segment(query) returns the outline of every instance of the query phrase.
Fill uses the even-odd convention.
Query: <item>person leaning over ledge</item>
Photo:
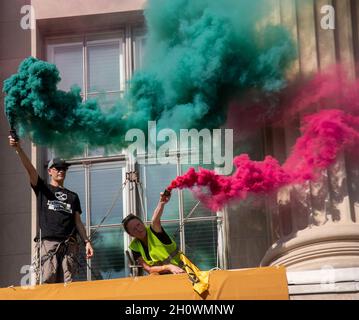
[[[80,201],[78,195],[64,187],[64,182],[69,164],[63,160],[58,158],[52,159],[48,165],[48,173],[50,177],[50,184],[46,184],[39,176],[38,173],[21,147],[20,142],[9,136],[9,144],[14,148],[27,172],[30,179],[31,186],[40,202],[39,219],[39,231],[35,239],[37,243],[37,249],[40,245],[41,269],[42,283],[48,283],[71,282],[78,268],[78,254],[79,248],[76,236],[78,232],[86,244],[86,257],[91,258],[94,252],[91,243],[87,237],[85,229],[80,217],[81,211]]]
[[[144,270],[150,274],[164,274],[168,273],[177,274],[186,272],[180,267],[182,264],[179,257],[179,251],[174,240],[169,237],[161,225],[161,218],[165,204],[169,201],[170,197],[161,193],[159,202],[153,214],[151,225],[146,227],[140,218],[135,215],[131,214],[124,218],[122,222],[125,230],[130,236],[134,237],[129,247],[131,250],[135,261],[144,268]]]

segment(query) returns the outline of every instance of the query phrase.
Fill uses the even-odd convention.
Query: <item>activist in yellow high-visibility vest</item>
[[[167,235],[161,224],[161,218],[165,204],[170,200],[170,195],[166,195],[161,193],[159,202],[154,212],[150,226],[146,227],[140,218],[132,214],[128,215],[122,222],[125,230],[130,236],[134,237],[129,247],[132,251],[135,260],[150,274],[159,274],[170,273],[177,274],[186,272],[192,284],[193,288],[197,293],[201,294],[208,289],[209,277],[209,271],[200,271],[183,253],[178,250],[177,245],[173,239]]]
[[[175,274],[184,273],[185,271],[180,267],[182,263],[179,257],[179,252],[176,243],[166,233],[161,224],[161,218],[165,205],[170,199],[170,195],[168,196],[161,193],[158,204],[153,214],[150,227],[146,227],[140,218],[134,215],[129,215],[122,221],[124,228],[128,234],[134,238],[130,245],[134,258],[138,264],[142,266],[144,270],[150,274],[160,274],[171,273]]]
[[[182,263],[179,258],[179,254],[176,243],[170,238],[170,243],[168,244],[162,243],[152,230],[152,227],[145,227],[147,234],[147,243],[148,255],[146,252],[145,246],[142,245],[141,240],[135,238],[131,243],[129,247],[132,251],[140,253],[144,261],[150,266],[162,265],[166,262],[178,266]]]

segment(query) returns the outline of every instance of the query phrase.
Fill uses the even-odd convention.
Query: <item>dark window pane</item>
[[[91,188],[90,192],[91,202],[90,200],[91,208],[91,225],[98,225],[110,209],[113,202],[117,197],[116,202],[109,215],[104,222],[106,224],[120,224],[123,217],[123,213],[122,176],[122,165],[118,162],[113,164],[96,164],[91,167],[90,172],[90,180]]]
[[[164,191],[171,181],[173,179],[176,177],[177,173],[176,165],[148,165],[142,168],[141,173],[142,182],[144,189],[145,198],[142,200],[145,202],[144,207],[147,203],[147,220],[151,220],[153,212],[157,205],[160,197],[160,193]],[[178,193],[175,189],[172,193],[170,202],[166,205],[162,216],[162,220],[179,219],[178,197]]]
[[[208,270],[217,266],[217,221],[198,221],[196,222],[189,222],[185,224],[185,234],[186,252],[186,256],[196,265],[202,270]]]
[[[77,273],[75,274],[74,281],[86,281],[87,279],[87,272],[88,260],[86,259],[85,246],[79,235],[77,238],[78,239],[79,247],[80,247],[79,254],[76,258],[77,268]]]
[[[126,276],[127,269],[125,265],[124,246],[123,229],[119,227],[113,228],[101,228],[97,231],[92,243],[95,253],[92,259],[91,268],[92,280],[110,279],[124,277]]]
[[[85,171],[83,167],[81,166],[71,166],[68,171],[66,175],[65,183],[65,187],[70,190],[77,193],[79,197],[82,211],[81,218],[84,223],[86,223],[86,206],[85,185]]]
[[[162,226],[166,233],[176,242],[178,247],[180,246],[180,239],[179,224],[177,223],[162,223]]]

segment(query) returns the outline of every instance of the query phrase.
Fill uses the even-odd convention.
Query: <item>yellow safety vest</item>
[[[177,250],[177,246],[174,240],[170,236],[171,242],[170,244],[163,244],[152,231],[150,227],[146,227],[147,235],[147,240],[149,255],[151,258],[151,260],[148,260],[145,251],[141,242],[139,239],[133,239],[129,247],[132,250],[140,253],[145,262],[150,266],[159,265],[170,263],[178,266],[181,264],[179,256],[179,252]],[[174,256],[170,259],[168,259],[170,255]]]

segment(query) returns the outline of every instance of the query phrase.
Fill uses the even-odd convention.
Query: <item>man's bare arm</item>
[[[9,144],[14,148],[15,148],[17,154],[18,154],[21,161],[29,176],[31,184],[36,187],[38,179],[38,174],[35,168],[26,154],[21,147],[20,142],[15,140],[10,135],[9,138]]]
[[[91,243],[88,238],[86,232],[85,228],[81,220],[81,218],[80,213],[76,212],[75,213],[75,220],[76,228],[78,231],[81,237],[86,244],[86,249],[85,247],[86,253],[86,258],[92,258],[94,253]]]

